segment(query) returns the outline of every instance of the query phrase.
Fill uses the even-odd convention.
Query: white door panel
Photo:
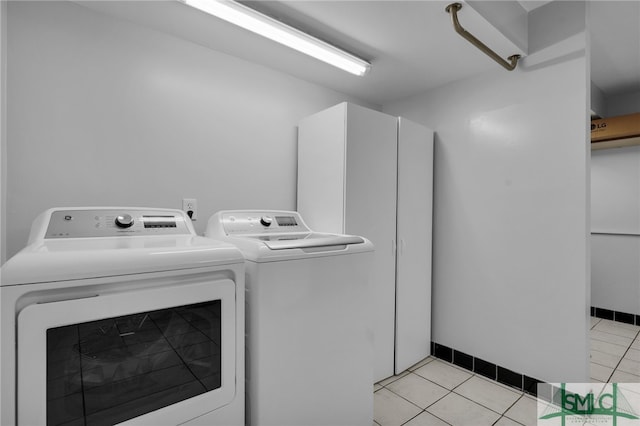
[[[400,373],[429,355],[431,336],[431,281],[433,160],[433,131],[400,117],[398,137],[398,195],[397,218],[398,247],[396,297],[396,325],[395,374]]]
[[[396,234],[397,118],[354,105],[349,103],[347,113],[347,149],[345,231],[349,234],[361,235],[369,239],[375,246],[374,258],[371,276],[374,299],[374,379],[377,381],[393,375],[395,299],[395,269],[396,265],[394,249]]]

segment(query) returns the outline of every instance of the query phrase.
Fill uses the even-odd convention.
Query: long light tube
[[[180,0],[190,6],[229,22],[248,30],[282,44],[358,76],[363,76],[369,71],[371,64],[336,47],[263,14],[234,1],[228,0],[224,1],[218,0]]]

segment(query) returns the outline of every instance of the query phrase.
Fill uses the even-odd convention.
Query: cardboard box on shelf
[[[591,122],[591,141],[596,142],[640,136],[640,113],[633,114],[608,118],[593,120]]]

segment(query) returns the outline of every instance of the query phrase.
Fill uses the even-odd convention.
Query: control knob
[[[134,223],[134,220],[132,216],[128,214],[121,214],[123,215],[118,215],[115,220],[115,224],[120,228],[127,228],[131,227]]]
[[[269,216],[262,216],[260,220],[260,222],[263,226],[268,227],[272,224],[273,220],[273,218]]]

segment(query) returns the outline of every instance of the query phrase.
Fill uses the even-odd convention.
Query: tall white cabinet
[[[373,315],[375,359],[374,380],[378,381],[404,370],[429,355],[431,336],[431,275],[433,164],[433,131],[410,121],[348,103],[343,103],[303,119],[298,125],[298,176],[297,209],[313,230],[361,235],[371,240],[376,249],[371,273],[374,303]]]

